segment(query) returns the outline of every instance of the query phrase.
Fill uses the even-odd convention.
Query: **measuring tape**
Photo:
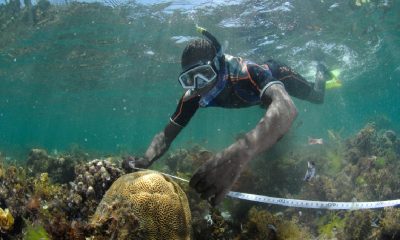
[[[279,198],[259,195],[237,192],[230,191],[227,196],[234,198],[252,201],[269,204],[285,206],[290,207],[304,208],[325,209],[338,210],[342,209],[346,210],[367,209],[379,208],[390,207],[400,205],[400,199],[394,200],[383,201],[369,202],[340,202],[320,201],[316,201],[293,199]]]
[[[237,192],[231,191],[226,195],[232,198],[257,202],[275,205],[279,205],[288,207],[305,208],[321,209],[340,210],[348,210],[367,209],[371,209],[388,207],[392,207],[400,204],[400,199],[394,200],[381,201],[369,202],[342,202],[320,201],[303,200],[295,199],[279,198],[260,195]],[[188,180],[172,175],[160,172],[162,174],[172,178],[180,180],[185,182],[189,182]],[[148,169],[136,168],[133,169],[142,170],[146,170]]]

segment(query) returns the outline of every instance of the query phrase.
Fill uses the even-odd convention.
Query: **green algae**
[[[343,154],[339,153],[341,152],[337,150],[329,150],[326,155],[327,155],[328,163],[328,167],[327,172],[330,176],[334,176],[338,174],[341,171],[342,167],[343,163],[342,165]]]
[[[30,225],[32,226],[28,226],[24,237],[24,240],[49,240],[51,239],[46,231],[43,226],[39,225],[38,226],[34,226]]]
[[[374,165],[378,168],[382,168],[385,167],[386,163],[386,159],[383,157],[377,157],[374,163],[376,164]]]
[[[356,179],[356,185],[360,186],[364,186],[366,183],[367,185],[367,183],[364,177],[360,176],[359,175]]]
[[[345,225],[345,219],[340,217],[336,214],[332,214],[325,216],[320,219],[321,224],[318,229],[318,231],[321,237],[333,238],[339,230],[343,229]],[[326,222],[325,224],[322,222]]]

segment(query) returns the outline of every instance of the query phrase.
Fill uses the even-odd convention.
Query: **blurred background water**
[[[298,144],[307,144],[307,137],[327,138],[327,130],[338,132],[344,137],[355,133],[368,122],[373,121],[387,129],[399,131],[400,75],[400,3],[393,0],[358,1],[350,0],[334,1],[330,0],[260,1],[129,1],[116,0],[76,2],[68,0],[34,1],[2,0],[0,9],[0,151],[13,155],[25,154],[30,148],[37,147],[61,151],[76,146],[97,152],[143,154],[154,135],[163,129],[183,92],[177,80],[180,69],[180,55],[188,40],[199,37],[195,30],[195,24],[205,27],[222,42],[226,53],[244,57],[260,63],[271,58],[285,62],[313,82],[316,60],[323,60],[330,69],[341,69],[342,88],[327,91],[325,103],[321,106],[295,99],[300,114],[287,138]],[[243,109],[208,108],[200,110],[173,144],[173,148],[199,143],[210,149],[218,150],[231,144],[237,135],[252,129],[266,111],[258,107]],[[36,9],[34,13],[28,13],[27,8]]]

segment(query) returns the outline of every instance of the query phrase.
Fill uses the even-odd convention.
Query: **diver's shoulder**
[[[246,59],[242,57],[225,54],[225,60],[228,66],[238,67],[241,66],[245,66],[249,64],[255,64],[254,62],[248,59]]]
[[[241,57],[229,55],[230,54],[224,54],[224,56],[225,60],[229,62],[232,61],[243,61],[243,59]]]

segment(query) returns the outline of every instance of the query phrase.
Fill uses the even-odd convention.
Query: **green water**
[[[308,76],[317,60],[323,60],[331,69],[340,68],[343,88],[328,91],[323,106],[295,100],[300,114],[287,138],[300,144],[306,144],[308,136],[327,138],[327,129],[339,132],[345,137],[356,132],[369,121],[375,121],[385,127],[399,132],[400,76],[400,4],[395,1],[374,1],[359,7],[352,1],[329,1],[299,0],[287,2],[275,1],[237,1],[230,4],[220,1],[214,4],[185,4],[181,3],[145,4],[134,3],[114,5],[105,4],[59,4],[50,6],[37,22],[30,22],[23,17],[25,9],[21,7],[20,13],[6,15],[6,5],[1,4],[0,69],[0,150],[11,155],[25,152],[32,147],[63,150],[78,146],[83,149],[106,153],[129,152],[133,154],[142,154],[155,134],[163,129],[183,92],[176,79],[180,71],[180,56],[186,42],[181,42],[182,38],[199,37],[194,28],[196,24],[206,27],[223,42],[227,53],[241,56],[259,62],[272,58],[285,62],[301,73]],[[173,144],[173,148],[183,147],[189,144],[198,143],[215,150],[228,146],[237,135],[253,128],[266,111],[258,107],[243,109],[231,109],[213,108],[201,109]]]

